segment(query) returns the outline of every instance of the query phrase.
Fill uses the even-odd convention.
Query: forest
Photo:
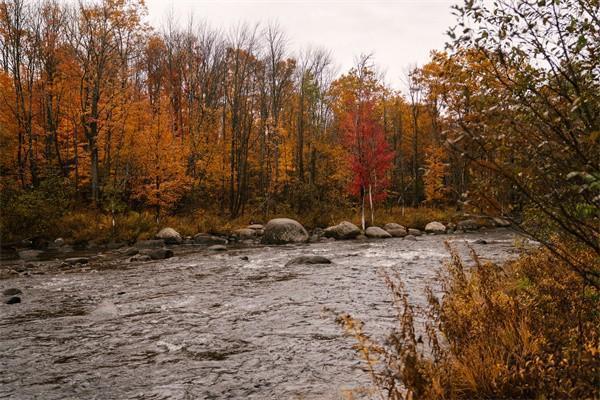
[[[0,13],[0,240],[8,244],[35,237],[73,241],[128,242],[151,238],[159,229],[169,225],[186,235],[205,232],[225,234],[238,227],[283,216],[295,218],[309,229],[325,228],[346,219],[364,228],[394,222],[420,229],[433,219],[452,224],[464,218],[501,218],[542,246],[499,270],[474,257],[477,271],[465,275],[465,265],[453,249],[442,300],[430,297],[429,357],[420,352],[414,329],[414,316],[401,281],[386,277],[399,312],[400,330],[387,345],[378,343],[364,333],[359,322],[347,316],[338,322],[358,340],[359,353],[370,369],[374,384],[390,399],[435,398],[597,398],[600,385],[600,334],[598,330],[600,274],[600,5],[599,0],[467,0],[453,8],[457,23],[449,28],[446,48],[432,49],[427,63],[407,68],[401,89],[388,85],[374,54],[358,54],[353,68],[338,72],[334,54],[324,47],[293,48],[284,28],[277,23],[241,23],[229,29],[213,27],[206,20],[168,21],[163,27],[151,27],[143,0],[106,0],[83,2],[1,0]]]
[[[472,160],[451,148],[477,122],[472,117],[482,106],[491,111],[500,98],[480,80],[484,73],[493,74],[491,59],[468,48],[452,54],[434,51],[428,64],[406,71],[407,94],[386,85],[369,55],[357,57],[355,68],[337,76],[331,53],[324,49],[308,48],[294,58],[283,29],[276,23],[258,25],[240,24],[226,33],[192,21],[183,28],[171,21],[162,31],[146,25],[143,2],[121,0],[71,5],[55,2],[3,2],[1,18],[0,137],[2,143],[1,174],[2,235],[53,233],[54,221],[79,212],[103,215],[114,222],[131,212],[151,215],[157,224],[168,215],[212,215],[225,222],[246,214],[260,220],[282,213],[310,216],[309,225],[326,225],[337,210],[352,210],[369,194],[371,210],[377,203],[388,207],[461,207],[468,202],[467,194],[477,189],[475,167],[491,149],[478,149]],[[499,214],[521,205],[509,186],[486,193]],[[486,115],[486,135],[498,140],[495,130],[508,106]],[[367,121],[368,129],[354,130],[351,122],[359,116]],[[467,147],[476,148],[475,135],[470,135]]]

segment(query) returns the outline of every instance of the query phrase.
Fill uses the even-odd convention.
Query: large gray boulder
[[[441,234],[445,233],[446,229],[446,228],[442,223],[435,221],[431,222],[426,225],[425,230],[428,233]]]
[[[403,226],[396,223],[389,223],[385,225],[384,225],[383,229],[387,232],[394,237],[403,237],[407,235],[408,234],[407,229]]]
[[[180,234],[175,230],[173,228],[167,227],[162,229],[161,229],[155,237],[157,239],[161,239],[167,244],[181,244],[182,242],[182,238]]]
[[[292,219],[284,218],[277,218],[269,221],[265,227],[262,242],[266,244],[277,244],[298,243],[307,242],[309,238],[308,233],[300,223]]]
[[[329,227],[324,230],[323,235],[328,238],[333,238],[339,240],[344,240],[353,239],[360,235],[361,233],[360,229],[355,225],[347,221],[343,221],[337,225]]]
[[[422,234],[422,232],[418,229],[413,228],[409,228],[408,230],[408,234],[416,237],[417,236],[421,236]]]
[[[381,228],[380,227],[372,226],[373,227],[368,227],[365,231],[365,235],[369,238],[381,239],[390,238],[392,237],[392,235]]]

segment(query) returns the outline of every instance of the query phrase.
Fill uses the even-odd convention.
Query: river
[[[347,312],[366,322],[366,331],[382,338],[394,323],[389,294],[381,277],[384,271],[398,271],[410,294],[411,302],[417,307],[424,306],[426,286],[438,287],[437,273],[448,256],[443,243],[447,239],[466,256],[469,242],[483,259],[502,260],[515,255],[515,234],[508,230],[498,229],[468,234],[420,236],[417,241],[398,239],[326,242],[302,245],[241,247],[218,253],[196,248],[176,247],[174,258],[143,263],[129,263],[121,259],[47,271],[43,274],[13,275],[0,281],[0,289],[15,287],[22,289],[22,303],[0,306],[0,398],[29,399],[339,399],[352,390],[357,393],[370,383],[352,347],[353,342],[334,321],[337,314]],[[293,257],[312,254],[328,257],[333,264],[284,266]],[[477,239],[484,239],[488,244],[475,244]]]

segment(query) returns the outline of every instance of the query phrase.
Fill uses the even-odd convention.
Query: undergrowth
[[[356,350],[366,365],[376,390],[383,399],[598,399],[600,395],[600,295],[597,289],[585,283],[575,272],[544,248],[499,267],[490,263],[483,263],[472,253],[475,266],[468,269],[455,250],[449,248],[452,257],[441,277],[442,298],[428,291],[429,303],[425,319],[429,321],[423,328],[415,323],[416,312],[409,302],[407,292],[398,276],[387,275],[385,279],[392,295],[397,314],[397,326],[384,343],[378,343],[363,331],[361,322],[348,315],[339,316],[338,321],[356,340]],[[590,252],[581,250],[577,255],[591,266],[600,267],[598,258]],[[419,337],[421,333],[427,338],[423,344]]]

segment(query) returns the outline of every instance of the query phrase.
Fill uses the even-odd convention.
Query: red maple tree
[[[365,230],[365,199],[368,198],[371,214],[371,223],[374,224],[374,204],[385,199],[387,195],[386,189],[389,183],[388,172],[392,166],[394,154],[390,149],[381,126],[374,117],[374,105],[372,101],[364,101],[353,107],[348,108],[352,111],[347,112],[342,122],[342,128],[351,158],[350,162],[354,178],[349,188],[350,193],[360,197],[362,226]]]

